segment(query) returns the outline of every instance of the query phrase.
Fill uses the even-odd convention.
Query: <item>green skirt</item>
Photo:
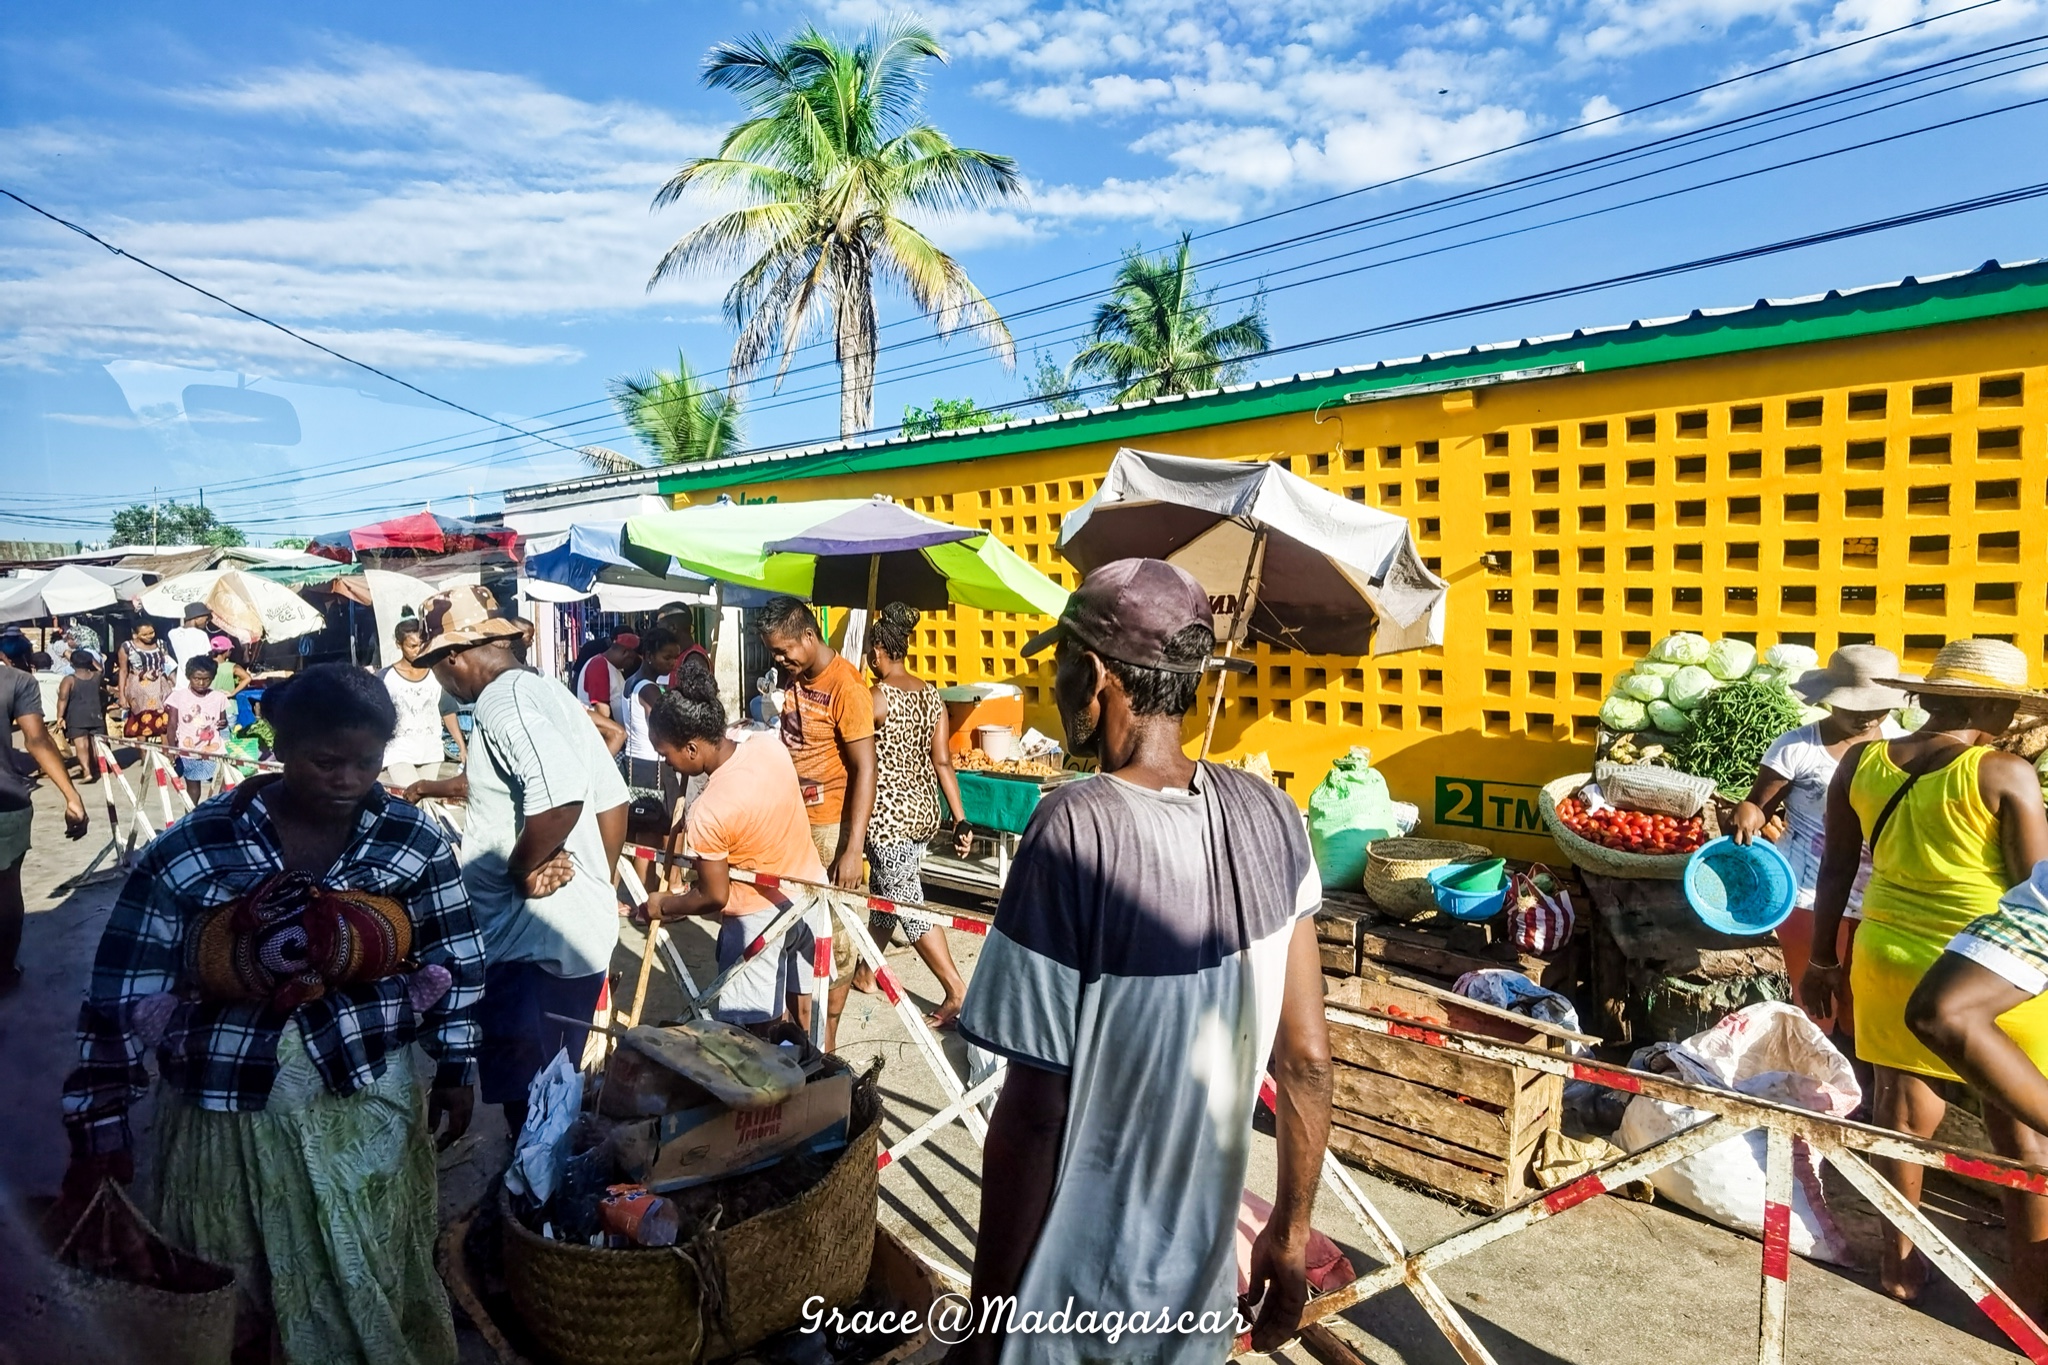
[[[448,1302],[434,1265],[438,1194],[434,1151],[411,1047],[392,1055],[382,1078],[353,1096],[336,1097],[325,1088],[295,1025],[282,1030],[278,1050],[279,1074],[264,1111],[211,1112],[164,1091],[155,1123],[159,1229],[171,1243],[233,1269],[250,1309],[274,1324],[284,1357],[294,1365],[363,1362],[367,1365],[452,1365],[458,1357]]]

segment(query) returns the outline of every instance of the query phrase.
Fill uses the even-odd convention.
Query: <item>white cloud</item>
[[[192,132],[118,141],[65,128],[18,128],[0,143],[66,150],[64,182],[37,192],[61,211],[73,183],[81,197],[124,175],[151,186],[157,163],[225,161],[258,146],[269,181],[212,189],[203,181],[182,183],[179,195],[137,191],[176,211],[85,215],[102,236],[168,269],[374,364],[415,368],[556,364],[581,355],[574,346],[507,342],[478,332],[496,322],[715,304],[724,290],[720,280],[669,281],[650,296],[646,278],[662,250],[696,220],[688,204],[651,216],[652,191],[681,161],[715,147],[716,133],[631,102],[590,103],[559,94],[522,77],[430,65],[385,47],[338,44],[323,62],[256,73],[236,82],[163,91],[166,100],[224,117],[228,130],[217,142]],[[0,296],[0,359],[45,363],[65,356],[145,355],[172,363],[330,368],[314,351],[42,224],[11,222],[0,233],[0,264],[11,284]]]

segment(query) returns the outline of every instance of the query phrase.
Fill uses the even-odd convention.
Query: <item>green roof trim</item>
[[[1308,411],[1347,393],[1480,376],[1546,364],[1578,362],[1590,373],[1862,337],[2048,309],[2048,259],[2003,266],[1993,260],[1974,270],[1924,280],[1908,277],[1895,283],[1723,310],[1697,310],[1682,318],[1646,321],[1260,382],[1232,390],[1150,401],[1000,427],[742,457],[664,475],[657,486],[661,494],[852,473],[884,471],[1050,450],[1097,442],[1125,444],[1160,433]]]

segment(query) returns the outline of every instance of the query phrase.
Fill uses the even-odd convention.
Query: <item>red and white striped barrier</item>
[[[1794,1145],[1803,1141],[1834,1167],[2002,1330],[2035,1365],[2048,1365],[2048,1338],[1990,1278],[1863,1159],[1866,1154],[1931,1166],[2028,1193],[2048,1193],[2048,1171],[1726,1091],[1689,1085],[1661,1075],[1583,1062],[1438,1025],[1424,1026],[1373,1011],[1329,1008],[1331,1021],[1395,1038],[1659,1099],[1715,1116],[1707,1121],[1605,1165],[1417,1251],[1400,1254],[1342,1288],[1312,1300],[1304,1315],[1304,1326],[1405,1283],[1427,1304],[1426,1276],[1480,1249],[1713,1146],[1760,1128],[1766,1132],[1766,1196],[1760,1272],[1759,1365],[1781,1365],[1784,1356]],[[1439,1325],[1468,1360],[1476,1360],[1457,1331],[1439,1317]]]

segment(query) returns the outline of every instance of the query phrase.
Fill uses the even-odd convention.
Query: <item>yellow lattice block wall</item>
[[[1812,645],[1823,654],[1844,643],[1876,641],[1921,666],[1947,638],[1993,634],[2048,661],[2048,322],[2019,316],[1323,409],[1153,435],[1147,448],[1200,457],[1275,460],[1327,489],[1409,517],[1421,552],[1451,585],[1444,647],[1377,658],[1318,657],[1253,647],[1254,677],[1230,679],[1218,754],[1265,751],[1299,801],[1349,745],[1369,745],[1397,795],[1421,805],[1428,825],[1536,855],[1534,786],[1583,766],[1607,681],[1672,629]],[[1054,550],[1062,520],[1094,493],[1115,446],[1099,443],[922,467],[696,490],[682,502],[886,495],[944,520],[988,529],[1068,587],[1075,575]],[[927,619],[912,667],[937,682],[1017,681],[1032,724],[1056,733],[1045,665],[1027,668],[1015,650],[1043,621],[959,609]]]

